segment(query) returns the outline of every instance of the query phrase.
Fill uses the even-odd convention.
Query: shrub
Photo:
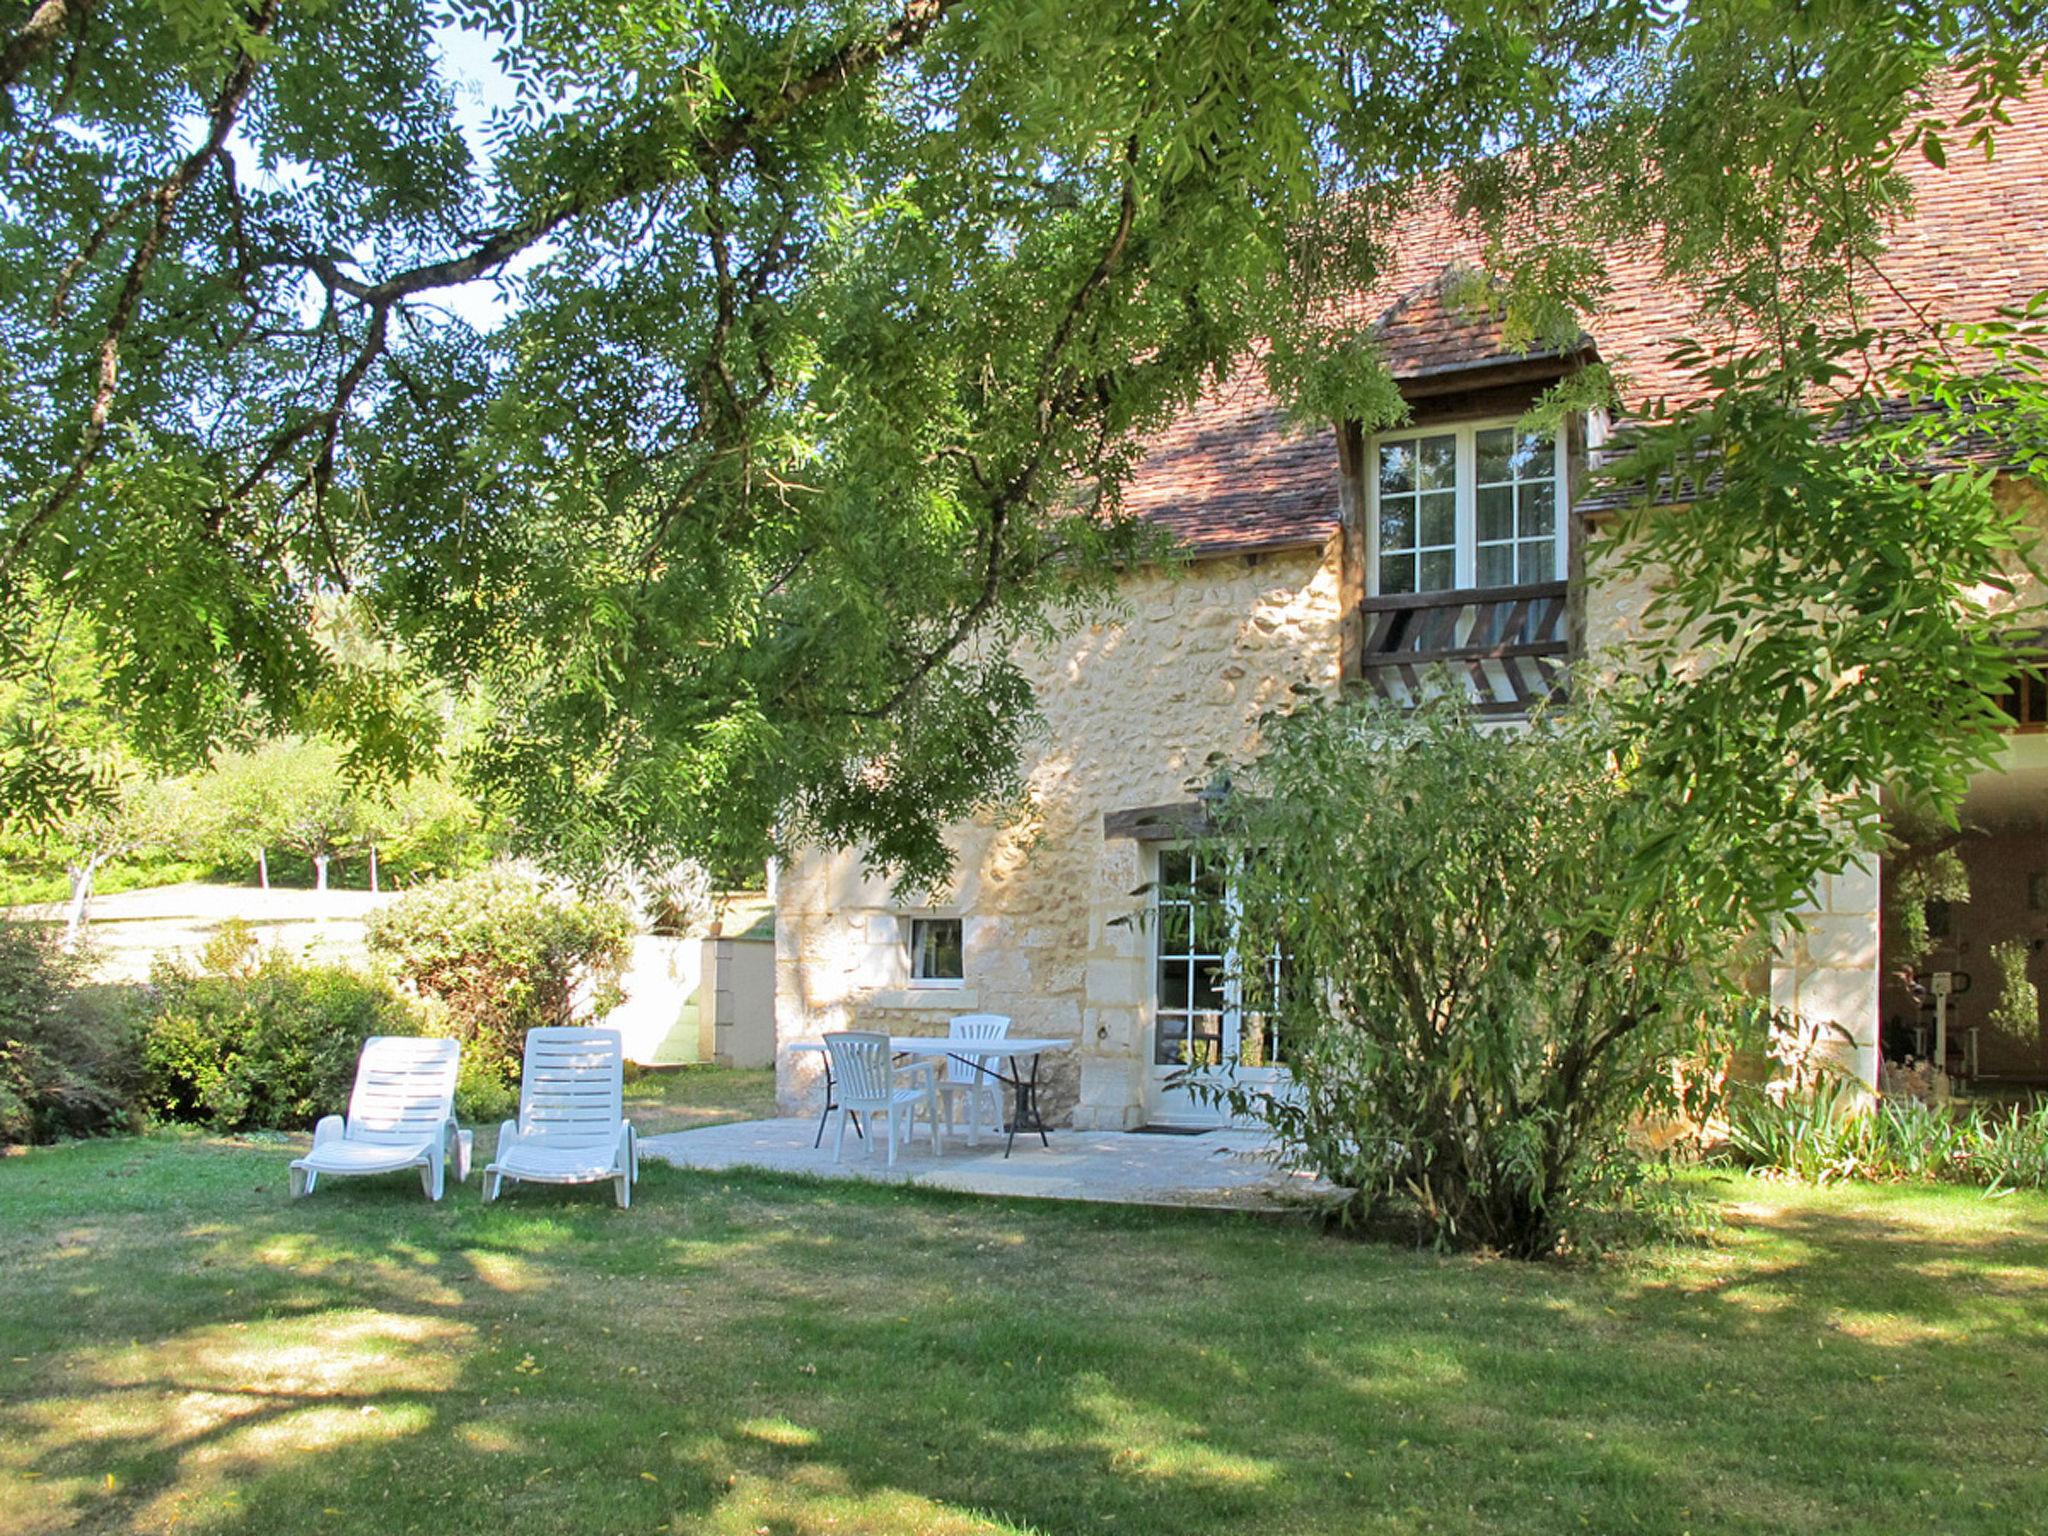
[[[618,901],[576,894],[519,867],[500,864],[469,876],[424,885],[373,914],[367,927],[368,944],[402,980],[447,1011],[449,1030],[464,1042],[465,1060],[470,1063],[472,1096],[493,1081],[509,1091],[517,1086],[526,1030],[608,1012],[622,999],[620,980],[630,957],[634,926],[630,911]]]
[[[1672,819],[1661,801],[1634,788],[1601,749],[1590,709],[1516,733],[1483,730],[1463,705],[1450,698],[1404,716],[1379,705],[1311,701],[1266,726],[1267,749],[1220,811],[1241,929],[1224,949],[1258,958],[1235,977],[1246,1019],[1263,1019],[1292,1080],[1285,1092],[1266,1093],[1230,1073],[1194,1082],[1235,1111],[1267,1119],[1288,1151],[1346,1190],[1341,1213],[1355,1223],[1405,1213],[1439,1244],[1484,1245],[1521,1257],[1549,1253],[1586,1216],[1635,1184],[1641,1167],[1629,1133],[1646,1111],[1679,1109],[1672,1061],[1710,1057],[1742,1006],[1732,984],[1752,926],[1699,894],[1698,851],[1674,846]]]
[[[517,1068],[508,1079],[506,1062],[465,1044],[458,1072],[456,1102],[459,1119],[473,1123],[488,1124],[510,1118],[516,1111],[518,1103]]]
[[[231,932],[209,944],[206,965],[196,968],[163,961],[152,974],[150,1000],[141,1024],[141,1052],[150,1109],[165,1118],[202,1124],[218,1131],[307,1127],[321,1115],[344,1108],[362,1042],[369,1036],[425,1033],[418,1010],[384,980],[342,965],[303,964],[281,951],[256,949]]]
[[[23,1143],[104,1133],[128,1125],[140,1083],[127,1026],[118,1011],[101,1006],[81,984],[84,966],[81,956],[62,950],[54,933],[34,925],[0,923],[0,1142]]]

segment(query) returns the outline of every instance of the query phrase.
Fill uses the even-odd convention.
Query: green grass
[[[1436,1257],[1333,1239],[1276,1218],[984,1200],[876,1186],[648,1169],[634,1210],[616,1212],[605,1191],[521,1190],[486,1208],[471,1186],[430,1208],[411,1179],[352,1182],[288,1203],[285,1143],[162,1138],[66,1146],[0,1159],[0,1531],[775,1533],[935,1532],[1918,1531],[2024,1533],[2048,1526],[2048,1200],[1943,1189],[1814,1191],[1733,1179],[1708,1186],[1727,1214],[1716,1244],[1579,1269]],[[675,1075],[666,1112],[751,1113],[761,1074]]]
[[[706,1064],[655,1068],[630,1068],[625,1090],[627,1113],[640,1135],[648,1136],[726,1122],[768,1118],[776,1115],[773,1069],[735,1069]]]

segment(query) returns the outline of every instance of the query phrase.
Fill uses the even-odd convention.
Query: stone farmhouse
[[[1096,1129],[1204,1123],[1214,1115],[1168,1082],[1186,1060],[1239,1060],[1245,1072],[1280,1071],[1237,1008],[1223,969],[1229,927],[1227,879],[1184,835],[1207,760],[1252,748],[1257,717],[1297,686],[1367,685],[1399,698],[1429,661],[1478,662],[1484,710],[1512,718],[1548,692],[1569,658],[1625,658],[1647,592],[1586,571],[1605,522],[1585,487],[1585,465],[1609,425],[1596,412],[1553,439],[1522,434],[1516,422],[1538,393],[1594,358],[1613,365],[1639,400],[1687,388],[1666,355],[1691,324],[1691,306],[1645,266],[1618,265],[1614,292],[1575,350],[1532,355],[1505,347],[1496,326],[1447,302],[1446,290],[1481,260],[1478,241],[1445,211],[1414,222],[1387,281],[1363,297],[1411,412],[1404,426],[1368,437],[1354,422],[1292,431],[1253,368],[1212,392],[1150,445],[1125,503],[1171,531],[1190,558],[1181,569],[1131,573],[1118,612],[1029,657],[1046,727],[1020,811],[957,829],[958,878],[941,903],[909,906],[845,852],[809,851],[780,869],[775,896],[777,1027],[782,1044],[850,1026],[942,1033],[951,1014],[1007,1013],[1017,1033],[1074,1039],[1075,1050],[1046,1057],[1048,1119]],[[2048,707],[2029,683],[2006,706],[2019,722],[2002,769],[1973,788],[1962,855],[1973,878],[1970,904],[1932,913],[1936,966],[1962,975],[1949,1015],[1949,1068],[1958,1076],[2048,1085],[2048,1048],[1980,1040],[1993,942],[2048,939],[2048,735]],[[1956,153],[1945,170],[1919,166],[1914,210],[1895,228],[1874,313],[1912,304],[1952,318],[1984,317],[2048,288],[2048,107],[2030,102],[1992,160]],[[1898,937],[1881,870],[1854,867],[1824,882],[1804,931],[1777,955],[1769,984],[1775,1002],[1846,1031],[1855,1070],[1875,1085],[1882,1057],[1929,1054],[1929,1003],[1885,962]],[[787,1113],[809,1106],[817,1056],[779,1051],[778,1086]],[[2048,985],[2048,953],[2035,954],[2033,980]]]

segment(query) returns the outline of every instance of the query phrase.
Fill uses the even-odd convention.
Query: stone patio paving
[[[1003,1137],[985,1135],[979,1148],[955,1138],[935,1158],[922,1138],[909,1149],[900,1148],[894,1169],[849,1135],[843,1163],[833,1161],[831,1135],[815,1150],[816,1118],[783,1118],[721,1125],[645,1138],[640,1144],[642,1156],[696,1169],[752,1168],[1006,1196],[1231,1209],[1285,1208],[1328,1188],[1312,1177],[1280,1170],[1267,1158],[1268,1138],[1256,1131],[1223,1129],[1192,1135],[1053,1130],[1047,1147],[1034,1136],[1018,1138],[1013,1156],[1005,1160]]]

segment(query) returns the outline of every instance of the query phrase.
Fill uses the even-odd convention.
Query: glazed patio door
[[[1153,1002],[1150,1041],[1148,1116],[1157,1124],[1217,1124],[1228,1118],[1221,1108],[1205,1101],[1179,1078],[1208,1075],[1234,1064],[1238,1082],[1275,1083],[1284,1079],[1284,1054],[1268,1014],[1246,1005],[1238,944],[1240,911],[1228,864],[1219,852],[1171,848],[1160,852],[1153,911]],[[1261,963],[1269,981],[1277,977],[1279,961],[1270,956]]]

